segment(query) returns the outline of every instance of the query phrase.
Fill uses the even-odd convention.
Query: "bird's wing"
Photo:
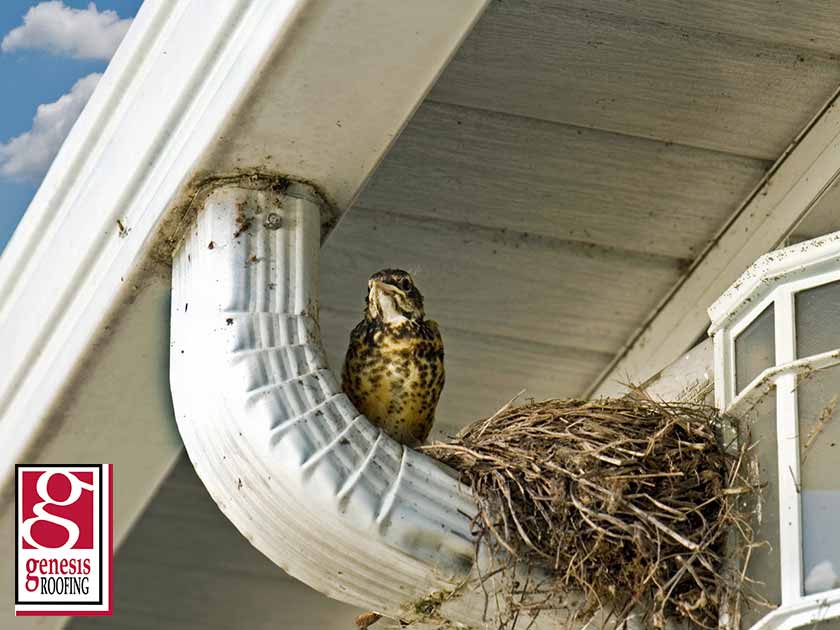
[[[433,320],[427,320],[426,324],[432,336],[434,345],[436,349],[439,349],[440,353],[440,371],[442,383],[441,384],[441,390],[445,382],[445,373],[444,350],[443,340],[438,323]]]
[[[342,388],[347,394],[350,375],[350,367],[353,361],[357,356],[365,335],[365,323],[363,319],[354,327],[350,334],[349,342],[342,368]]]

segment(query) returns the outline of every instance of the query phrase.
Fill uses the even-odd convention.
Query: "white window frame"
[[[840,616],[840,588],[809,595],[804,595],[804,582],[801,496],[799,482],[801,478],[797,387],[797,375],[815,369],[823,369],[840,364],[840,348],[801,358],[796,357],[795,295],[802,291],[834,282],[840,282],[840,256],[830,260],[829,268],[807,276],[809,264],[791,265],[789,269],[770,275],[753,270],[749,276],[752,285],[734,302],[730,296],[727,310],[712,327],[715,351],[715,393],[718,406],[724,411],[737,413],[766,391],[768,385],[775,385],[777,434],[779,512],[779,537],[781,606],[763,617],[753,628],[794,628],[822,619]],[[735,339],[772,304],[774,309],[775,364],[762,371],[740,392],[736,391]],[[826,258],[818,261],[820,267],[825,267]],[[749,303],[758,297],[762,298],[754,304]],[[716,315],[714,306],[709,313]]]

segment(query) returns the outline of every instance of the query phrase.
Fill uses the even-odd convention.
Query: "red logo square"
[[[16,511],[15,532],[16,542],[15,615],[57,615],[61,616],[108,615],[112,613],[113,525],[112,492],[113,466],[109,464],[86,465],[16,465]]]
[[[93,473],[89,471],[65,471],[60,468],[44,471],[24,471],[20,496],[22,512],[21,535],[23,549],[50,548],[92,549],[94,533],[94,490]]]

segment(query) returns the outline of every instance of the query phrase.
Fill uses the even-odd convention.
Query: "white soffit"
[[[158,324],[131,327],[132,343],[111,345],[126,348],[122,363],[134,361],[130,350],[162,343],[156,332],[168,330],[167,309],[155,307],[167,300],[169,239],[204,177],[259,171],[286,174],[314,183],[339,210],[348,206],[482,11],[487,0],[426,0],[414,3],[371,0],[146,0],[90,101],[68,137],[0,261],[0,345],[3,349],[0,392],[0,499],[0,533],[11,526],[9,482],[15,462],[56,461],[83,450],[91,460],[115,462],[115,492],[123,504],[116,525],[119,531],[137,514],[180,447],[169,412],[169,393],[165,378],[133,379],[119,384],[128,390],[145,381],[143,396],[155,400],[129,440],[121,439],[126,409],[119,395],[98,403],[96,414],[77,415],[73,431],[59,421],[88,393],[116,377],[96,359],[101,345],[126,333],[126,313],[145,303]],[[97,441],[90,438],[106,429],[113,438]],[[123,454],[145,449],[140,462]],[[0,547],[4,560],[11,545]]]
[[[840,97],[837,92],[795,140],[733,217],[697,259],[686,275],[662,302],[590,389],[589,395],[615,395],[625,390],[623,383],[643,381],[673,361],[694,344],[709,324],[706,310],[758,257],[779,246],[797,227],[837,180],[840,174]]]

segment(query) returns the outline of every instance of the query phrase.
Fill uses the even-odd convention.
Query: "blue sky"
[[[93,5],[87,0],[0,0],[0,84],[4,98],[0,100],[0,252],[4,248],[34,194],[53,155],[96,83],[96,73],[103,72],[116,45],[141,4],[143,0],[99,0]],[[41,113],[39,121],[34,120],[39,106],[53,103]]]

